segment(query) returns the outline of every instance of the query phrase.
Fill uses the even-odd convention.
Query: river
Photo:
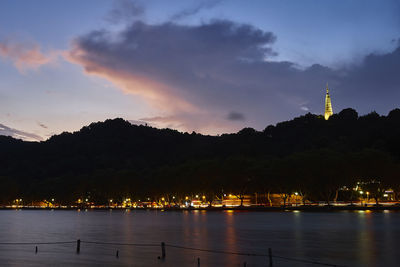
[[[268,266],[268,256],[249,256],[209,252],[169,247],[173,245],[219,251],[261,254],[268,254],[268,248],[272,248],[272,255],[325,263],[349,266],[400,266],[400,261],[397,246],[400,242],[400,212],[341,211],[337,212],[301,212],[297,211],[283,212],[211,211],[159,211],[133,210],[129,211],[17,210],[0,210],[0,265],[11,266],[189,266],[197,266],[199,257],[201,266],[245,266]],[[297,262],[273,257],[274,267],[287,266],[319,266],[301,262]],[[72,242],[64,244],[33,244],[29,245],[3,244],[23,242]],[[165,260],[158,259],[161,254],[161,241],[167,243]],[[80,254],[76,253],[76,239],[82,240]],[[136,246],[123,244],[150,244],[155,246]],[[95,244],[86,242],[115,243],[121,244]],[[38,252],[34,253],[37,245]]]

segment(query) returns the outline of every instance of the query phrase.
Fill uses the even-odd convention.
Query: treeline
[[[370,193],[370,197],[378,200],[389,187],[394,190],[396,198],[400,196],[400,109],[395,109],[386,116],[381,116],[374,112],[360,117],[354,109],[346,109],[326,120],[320,115],[307,114],[289,121],[266,127],[262,132],[247,127],[237,133],[218,136],[206,136],[195,133],[181,133],[175,130],[133,125],[121,119],[108,120],[91,124],[74,133],[63,133],[43,142],[27,142],[0,135],[0,202],[6,204],[17,198],[23,198],[25,202],[55,198],[60,202],[70,204],[80,198],[89,198],[98,204],[107,203],[108,199],[121,199],[128,196],[135,199],[170,197],[182,198],[189,194],[204,194],[209,202],[226,192],[234,195],[278,193],[284,198],[297,191],[307,201],[357,200],[358,196],[352,189],[359,181]]]

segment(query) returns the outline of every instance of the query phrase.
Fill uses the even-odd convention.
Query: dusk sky
[[[218,134],[237,131],[247,126],[262,131],[267,125],[290,119],[308,113],[323,114],[325,86],[329,83],[334,113],[350,106],[363,115],[374,110],[383,115],[400,106],[400,1],[327,1],[187,1],[72,0],[68,1],[43,0],[39,1],[1,0],[0,5],[0,134],[30,140],[44,140],[63,131],[75,131],[92,122],[121,117],[136,124],[143,123],[162,128],[167,127],[189,132],[194,131],[206,134]]]

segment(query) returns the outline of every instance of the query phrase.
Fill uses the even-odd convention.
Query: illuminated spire
[[[328,84],[327,82],[326,90],[325,107],[325,115],[324,113],[325,120],[328,120],[331,115],[333,115],[332,105],[331,103],[331,99],[329,93]]]

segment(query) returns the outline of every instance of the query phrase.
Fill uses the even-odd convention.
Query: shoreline
[[[274,212],[293,211],[316,212],[325,212],[348,211],[400,211],[400,205],[396,205],[386,206],[382,205],[376,206],[355,206],[357,205],[349,206],[327,206],[313,206],[269,207],[222,207],[215,207],[183,208],[176,207],[154,208],[145,208],[123,207],[28,207],[30,206],[22,207],[15,207],[1,206],[0,210],[65,210],[90,211],[88,210],[97,211],[104,211],[108,210],[123,211],[129,210],[133,211],[137,210],[156,211],[236,211],[259,212]]]

